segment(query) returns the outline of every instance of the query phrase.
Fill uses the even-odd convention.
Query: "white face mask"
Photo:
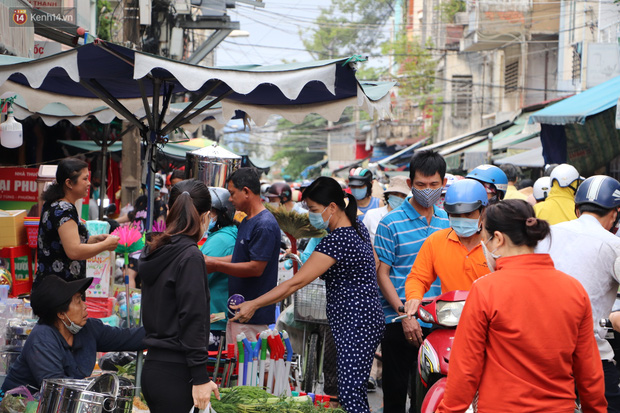
[[[69,326],[65,321],[61,319],[62,322],[65,326],[70,332],[70,333],[74,335],[78,333],[83,327],[76,324],[72,321],[69,318],[65,312],[65,316],[70,322]]]
[[[489,251],[486,245],[482,240],[481,244],[488,268],[493,272],[496,270],[496,260],[502,256],[494,253],[498,248],[492,251]],[[494,237],[492,236],[486,241],[488,242]]]

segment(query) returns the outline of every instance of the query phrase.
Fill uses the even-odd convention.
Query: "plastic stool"
[[[9,297],[16,297],[25,294],[30,294],[32,287],[33,281],[32,258],[30,247],[26,244],[14,247],[5,247],[0,249],[0,258],[5,258],[10,260],[10,264],[12,281],[12,288]],[[17,281],[15,275],[15,258],[24,256],[28,256],[29,278],[26,280],[21,280]]]

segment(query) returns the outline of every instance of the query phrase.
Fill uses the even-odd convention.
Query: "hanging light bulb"
[[[9,114],[6,121],[0,124],[0,144],[7,148],[17,148],[23,144],[23,132],[22,125],[14,119],[11,111]]]

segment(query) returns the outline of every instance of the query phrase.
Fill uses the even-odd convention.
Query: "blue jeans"
[[[605,383],[605,397],[608,403],[608,413],[620,413],[620,389],[619,385],[620,381],[620,373],[613,362],[606,360],[602,360]]]

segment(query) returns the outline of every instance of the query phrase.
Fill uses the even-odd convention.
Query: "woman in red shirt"
[[[532,207],[523,200],[505,200],[487,208],[482,230],[483,248],[489,267],[493,272],[476,280],[471,289],[457,329],[451,356],[446,392],[437,412],[465,412],[473,401],[479,412],[551,412],[574,413],[577,388],[584,412],[607,412],[607,405],[604,395],[603,371],[594,336],[590,301],[586,292],[577,280],[555,269],[548,254],[534,254],[535,245],[549,234],[548,222],[536,218]]]

